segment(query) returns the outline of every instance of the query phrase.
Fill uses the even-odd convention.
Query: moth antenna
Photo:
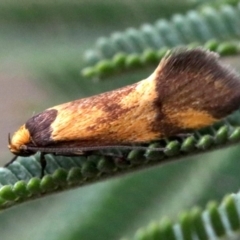
[[[22,149],[37,152],[39,151],[45,153],[73,153],[81,151],[84,152],[88,151],[105,150],[113,149],[132,150],[147,150],[150,148],[146,146],[135,146],[119,145],[115,145],[97,146],[82,147],[64,148],[56,148],[38,147],[25,146],[27,145],[23,146],[22,145]],[[151,151],[162,151],[166,148],[162,147],[158,147],[154,148],[151,148]]]
[[[8,144],[11,145],[11,136],[9,132],[8,135]]]

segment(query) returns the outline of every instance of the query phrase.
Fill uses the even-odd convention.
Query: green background
[[[2,165],[12,157],[7,148],[7,133],[12,133],[33,114],[53,105],[112,89],[141,79],[147,76],[150,71],[141,72],[130,75],[117,76],[112,80],[101,82],[94,82],[88,79],[81,79],[80,70],[86,65],[84,61],[84,51],[92,47],[98,37],[106,36],[115,31],[121,31],[128,27],[137,27],[146,22],[152,22],[160,18],[168,18],[175,12],[184,12],[199,5],[199,1],[139,1],[135,0],[113,1],[62,1],[21,1],[12,1],[0,2],[0,54],[1,64],[0,89],[1,101],[0,105],[1,117],[0,121],[2,134],[0,139],[1,159]],[[91,240],[100,239],[118,239],[124,236],[132,236],[138,228],[146,225],[153,220],[159,220],[164,216],[169,216],[174,221],[179,213],[195,205],[204,206],[210,200],[220,200],[226,193],[237,192],[240,181],[238,175],[240,154],[239,146],[221,150],[162,166],[148,169],[95,184],[53,195],[14,207],[1,213],[0,218],[0,239],[68,240],[83,239]],[[237,67],[235,59],[226,59],[232,63]]]

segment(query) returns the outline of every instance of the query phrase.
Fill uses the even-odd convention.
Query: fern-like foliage
[[[38,154],[30,157],[18,157],[14,163],[5,168],[0,168],[0,209],[4,210],[13,206],[35,199],[44,197],[51,194],[94,183],[140,170],[166,164],[173,161],[180,161],[189,156],[195,157],[200,154],[240,143],[240,109],[222,121],[185,136],[177,136],[145,144],[132,149],[107,149],[97,150],[86,156],[74,157],[67,157],[47,155],[47,165],[45,175],[41,180],[40,176],[41,168]],[[50,67],[47,72],[48,78],[55,78],[57,85],[66,92],[78,92],[78,88],[81,84],[82,79],[78,80],[79,70],[84,78],[105,79],[113,75],[125,78],[127,83],[132,82],[128,78],[130,72],[146,71],[157,64],[168,50],[180,46],[191,48],[198,46],[220,53],[221,57],[237,55],[240,53],[239,41],[240,31],[240,1],[229,1],[214,2],[210,4],[205,2],[203,6],[183,14],[175,14],[169,19],[160,19],[155,22],[142,25],[139,29],[129,28],[122,32],[115,32],[108,37],[100,37],[91,50],[86,51],[85,58],[86,64],[80,70],[76,61],[70,67],[67,61],[62,64],[60,72],[61,78]],[[211,200],[205,209],[195,206],[191,211],[186,211],[180,215],[179,219],[173,222],[168,217],[154,222],[138,230],[132,238],[123,238],[136,240],[151,239],[190,240],[195,239],[230,239],[239,237],[240,219],[239,193],[225,196],[221,204]],[[89,89],[93,87],[88,79]],[[99,86],[105,82],[98,82]]]
[[[159,222],[153,222],[149,224],[146,228],[142,228],[137,231],[133,238],[123,238],[127,240],[129,239],[139,240],[152,239],[181,240],[179,239],[186,240],[196,239],[209,240],[222,239],[224,236],[224,239],[238,239],[239,235],[238,232],[240,228],[240,216],[239,207],[240,197],[239,193],[235,194],[227,195],[223,200],[221,204],[211,200],[203,211],[201,208],[195,207],[189,211],[181,213],[179,217],[179,221],[177,223],[173,223],[170,219],[164,218]]]
[[[6,208],[20,202],[38,198],[53,193],[103,180],[109,178],[148,167],[183,159],[184,157],[197,154],[238,143],[240,140],[240,111],[237,111],[224,120],[214,125],[192,133],[188,136],[177,137],[172,139],[165,139],[142,146],[137,146],[134,150],[123,148],[116,149],[98,150],[94,151],[91,155],[78,157],[58,157],[49,154],[46,157],[47,162],[46,175],[40,180],[41,167],[38,153],[37,155],[29,157],[20,157],[13,163],[6,168],[0,168],[0,208]]]
[[[195,42],[205,43],[207,41],[211,39],[226,40],[239,37],[240,33],[240,21],[239,17],[240,11],[240,3],[235,6],[229,5],[221,5],[217,8],[208,6],[203,7],[198,10],[191,10],[184,15],[178,14],[173,15],[170,20],[161,19],[152,24],[145,24],[139,29],[130,28],[123,32],[115,32],[109,37],[103,37],[98,39],[95,45],[94,49],[87,51],[85,56],[88,64],[91,65],[95,64],[101,60],[111,58],[120,52],[128,54],[138,53],[138,54],[142,53],[147,49],[160,49],[164,47],[172,48],[176,46],[189,44]]]

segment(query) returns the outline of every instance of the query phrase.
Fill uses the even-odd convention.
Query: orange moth
[[[210,125],[226,116],[239,108],[240,100],[240,77],[231,69],[220,62],[217,54],[199,48],[191,50],[183,49],[174,51],[166,55],[152,74],[146,79],[125,87],[90,97],[77,100],[52,107],[30,118],[9,140],[9,150],[17,156],[28,156],[40,151],[42,155],[42,165],[44,170],[45,165],[44,154],[51,153],[61,155],[78,155],[96,149],[126,146],[136,143],[144,143],[192,131]],[[10,162],[14,161],[16,157]]]

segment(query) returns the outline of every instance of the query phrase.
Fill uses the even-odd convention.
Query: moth
[[[192,131],[213,124],[239,108],[240,100],[240,77],[234,70],[222,64],[217,54],[199,48],[190,50],[182,49],[173,51],[164,57],[156,69],[148,78],[125,87],[93,96],[73,101],[52,107],[32,117],[13,134],[12,138],[9,138],[9,149],[15,156],[7,165],[15,161],[17,156],[28,156],[41,151],[42,176],[46,164],[44,155],[48,153],[76,156],[88,151],[105,148],[128,146],[134,143],[144,143]]]

